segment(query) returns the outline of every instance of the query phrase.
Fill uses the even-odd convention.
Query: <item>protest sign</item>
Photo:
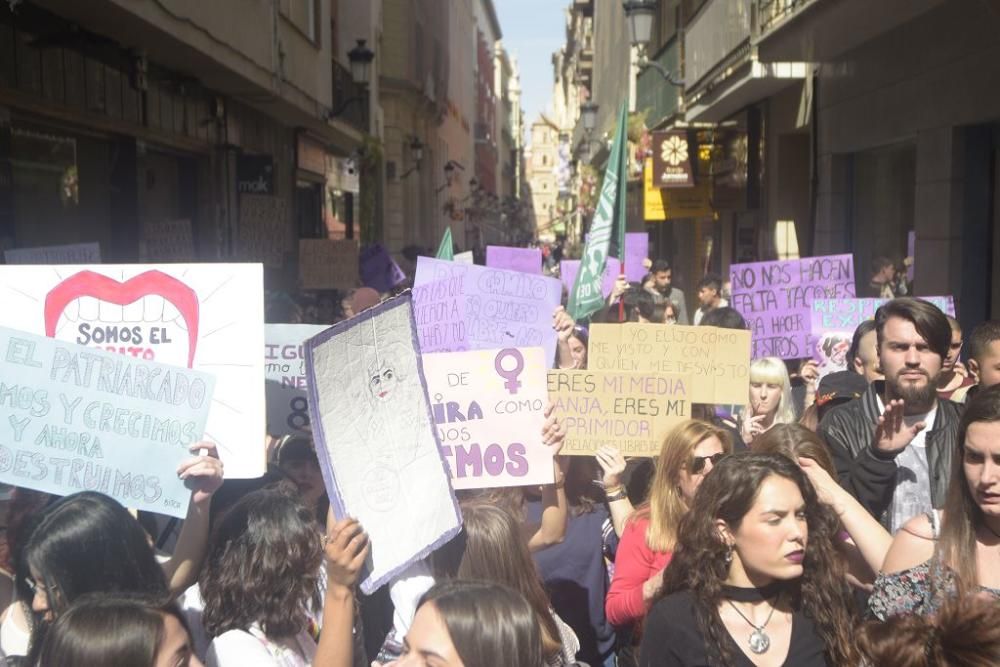
[[[154,222],[146,221],[142,227],[142,238],[139,243],[140,257],[141,261],[180,262],[190,262],[196,260],[195,256],[191,220],[186,219],[162,220]]]
[[[665,435],[673,426],[691,415],[693,381],[690,375],[631,372],[623,371],[553,370],[548,372],[548,391],[554,414],[561,422],[567,434],[561,453],[567,455],[593,455],[601,445],[614,445],[626,456],[654,456],[658,454]]]
[[[474,255],[472,251],[466,251],[454,254],[453,262],[471,265],[474,264]]]
[[[588,363],[591,370],[631,371],[677,375],[690,375],[689,400],[696,403],[745,405],[748,401],[750,350],[750,331],[715,328],[717,327],[627,323],[623,324],[595,324],[591,326],[588,350]]]
[[[81,346],[7,328],[0,330],[0,482],[60,495],[89,490],[109,495],[128,507],[184,518],[191,493],[176,473],[179,464],[195,455],[187,447],[201,440],[210,408],[214,381],[209,374]]]
[[[209,264],[205,263],[71,266],[0,266],[0,297],[6,306],[0,312],[0,325],[133,357],[215,374],[216,384],[204,437],[217,443],[228,478],[258,477],[265,472],[263,358],[263,270],[260,264]]]
[[[453,489],[486,488],[548,484],[553,482],[552,450],[542,442],[542,431],[545,421],[544,411],[547,403],[544,349],[536,348],[485,350],[423,355],[423,366],[434,419],[443,455],[449,465]]]
[[[730,305],[742,314],[753,333],[752,358],[771,356],[788,359],[810,356],[811,303],[818,298],[854,298],[855,292],[853,257],[849,254],[843,255],[812,257],[793,260],[733,264],[730,273],[732,292]]]
[[[518,271],[535,275],[542,275],[542,259],[541,248],[524,248],[500,246],[486,246],[486,267]]]
[[[300,239],[299,252],[300,286],[304,289],[352,289],[357,286],[359,277],[359,263],[358,246],[354,240]]]
[[[811,327],[810,346],[812,358],[818,362],[820,377],[829,373],[846,369],[848,362],[847,355],[855,330],[863,321],[873,319],[876,311],[888,299],[874,298],[860,299],[814,299],[811,306]],[[953,296],[929,296],[919,298],[929,301],[945,313],[954,317],[955,313]]]
[[[452,538],[460,530],[461,518],[438,443],[416,338],[410,294],[405,293],[330,328],[305,342],[310,415],[318,457],[326,488],[336,517],[356,517],[370,537],[371,551],[362,576],[361,588],[367,595]]]
[[[625,238],[625,274],[630,282],[640,282],[645,277],[647,270],[643,264],[648,257],[648,232],[642,232],[640,233],[626,233]]]
[[[438,352],[451,352],[469,350],[468,328],[466,320],[466,301],[463,289],[463,278],[459,275],[422,285],[413,289],[413,308],[421,353]]]
[[[265,393],[267,412],[267,434],[277,437],[296,434],[311,435],[307,399],[306,367],[303,344],[309,338],[325,330],[327,326],[308,324],[265,324],[264,366],[265,370]]]
[[[616,280],[621,273],[619,260],[614,257],[608,257],[606,260],[605,270],[602,279],[602,293],[606,299],[611,293]],[[560,263],[560,279],[567,290],[571,290],[579,270],[580,260],[562,260]]]
[[[388,292],[398,285],[406,280],[406,276],[385,248],[377,243],[363,249],[359,255],[360,275],[363,285],[370,287],[379,292]]]
[[[465,297],[465,314],[466,334],[470,349],[500,349],[506,346],[525,347],[541,346],[545,349],[547,365],[555,359],[556,335],[552,327],[552,316],[561,299],[561,285],[557,279],[474,265],[468,265],[419,256],[416,270],[415,287],[449,278],[461,277],[461,292]],[[448,317],[445,322],[452,323],[455,319]]]
[[[88,243],[5,250],[4,255],[6,264],[13,265],[37,264],[41,265],[66,264],[96,264],[101,262],[99,243]]]
[[[251,194],[241,194],[239,206],[239,227],[237,256],[244,261],[258,261],[270,268],[279,268],[284,265],[285,254],[290,248],[290,235],[288,221],[288,203],[283,199],[274,196]]]

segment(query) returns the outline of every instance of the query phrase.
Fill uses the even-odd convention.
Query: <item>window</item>
[[[778,220],[775,226],[775,249],[779,260],[799,259],[799,247],[797,239],[797,235],[794,221],[788,220]]]
[[[319,43],[318,22],[319,13],[318,0],[280,0],[280,10],[282,15],[311,41],[315,43]]]

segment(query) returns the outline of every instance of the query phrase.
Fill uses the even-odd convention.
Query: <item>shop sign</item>
[[[659,188],[683,188],[692,187],[695,182],[692,165],[697,158],[696,146],[692,146],[689,142],[687,130],[674,131],[652,132],[653,168],[653,179]]]
[[[274,169],[272,156],[266,155],[241,154],[237,158],[237,192],[241,194],[264,195],[274,195]]]

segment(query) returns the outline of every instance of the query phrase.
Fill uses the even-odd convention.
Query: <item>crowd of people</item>
[[[746,666],[983,666],[1000,663],[1000,322],[981,322],[965,339],[958,323],[921,298],[891,299],[855,331],[843,370],[822,375],[813,360],[758,359],[751,362],[746,406],[700,405],[665,437],[656,458],[627,458],[611,443],[590,456],[560,456],[563,428],[550,416],[540,439],[555,452],[552,485],[458,492],[464,528],[455,538],[369,596],[356,589],[372,546],[362,524],[331,513],[316,453],[308,437],[266,438],[270,471],[258,480],[227,480],[213,444],[199,442],[177,473],[192,490],[187,518],[180,523],[129,509],[96,492],[57,497],[17,487],[12,492],[0,552],[0,594],[8,602],[0,620],[0,651],[10,666],[235,667],[262,666],[603,667]],[[726,304],[724,281],[710,275],[699,283],[697,307],[691,315],[665,261],[656,261],[643,284],[619,280],[596,320],[747,328],[742,316]],[[559,369],[587,369],[588,329],[559,307],[553,315]]]

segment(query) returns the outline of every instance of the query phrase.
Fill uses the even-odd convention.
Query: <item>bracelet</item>
[[[607,502],[613,502],[627,499],[627,495],[624,489],[621,489],[611,494],[607,494]]]
[[[604,490],[606,495],[611,495],[616,494],[620,492],[625,488],[621,484],[611,487],[606,487]]]

